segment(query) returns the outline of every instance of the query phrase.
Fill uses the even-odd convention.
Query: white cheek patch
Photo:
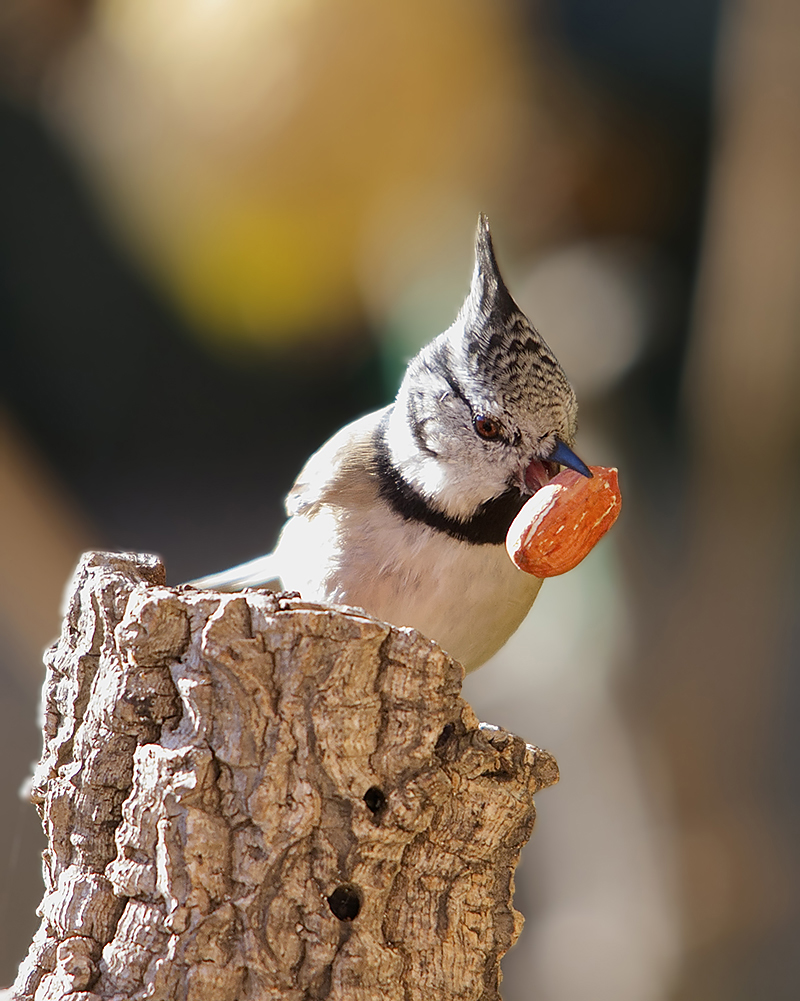
[[[447,464],[421,450],[409,425],[404,407],[398,402],[393,411],[387,428],[386,439],[392,464],[401,474],[405,480],[427,499],[437,496],[446,479]]]
[[[468,430],[456,427],[457,417],[442,421],[441,442],[431,441],[430,448],[440,454],[431,455],[421,450],[409,425],[403,402],[399,400],[392,413],[388,426],[386,439],[392,464],[406,482],[437,509],[453,517],[464,520],[473,515],[477,508],[492,495],[493,491],[487,487],[487,477],[479,475],[468,451],[473,448],[478,455],[481,449],[480,442],[472,441]],[[494,464],[487,457],[483,457],[486,473]]]

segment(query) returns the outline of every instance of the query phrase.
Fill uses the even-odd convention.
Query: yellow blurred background
[[[390,400],[408,356],[451,322],[468,287],[477,212],[489,213],[499,261],[510,289],[565,365],[582,403],[578,451],[589,463],[619,466],[626,510],[611,536],[573,573],[548,582],[520,634],[464,687],[479,715],[555,752],[563,782],[539,797],[537,827],[518,874],[516,900],[528,924],[504,963],[506,1001],[789,1001],[800,994],[800,887],[798,883],[798,537],[796,516],[800,299],[800,7],[775,0],[498,0],[385,0],[262,0],[7,0],[0,15],[0,768],[0,985],[10,983],[37,924],[42,838],[34,811],[18,795],[39,748],[36,717],[42,649],[58,632],[60,593],[80,552],[88,547],[159,552],[174,583],[268,551],[281,524],[283,496],[309,453],[348,419]]]

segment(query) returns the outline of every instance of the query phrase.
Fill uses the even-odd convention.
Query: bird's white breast
[[[358,606],[373,616],[396,625],[412,626],[440,644],[469,670],[481,665],[502,646],[523,620],[538,592],[541,581],[516,569],[502,546],[465,543],[419,522],[404,520],[384,504],[370,504],[354,509],[324,502],[311,513],[288,520],[275,554],[285,588],[299,591],[305,599]]]

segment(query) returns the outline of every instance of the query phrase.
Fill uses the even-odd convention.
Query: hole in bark
[[[352,921],[358,915],[361,905],[360,893],[357,888],[351,885],[341,885],[335,889],[327,899],[331,910],[335,917],[342,921]]]
[[[494,779],[498,781],[507,781],[513,779],[515,776],[515,772],[509,768],[500,767],[494,770],[488,770],[482,773],[481,772],[481,777],[485,777]]]
[[[439,749],[450,740],[454,733],[455,729],[454,723],[448,723],[444,727],[435,744],[435,748]]]
[[[382,790],[377,785],[369,788],[363,797],[364,802],[372,814],[376,815],[382,812],[386,806],[386,797]]]

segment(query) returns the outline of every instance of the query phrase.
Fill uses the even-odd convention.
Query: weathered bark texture
[[[60,640],[47,654],[43,753],[32,787],[49,841],[41,926],[15,984],[15,997],[40,1001],[156,998],[213,1001],[340,999],[359,1001],[499,998],[499,960],[516,938],[522,921],[511,904],[514,868],[534,823],[533,793],[558,779],[554,759],[498,728],[481,725],[460,695],[462,669],[435,645],[409,629],[397,629],[359,615],[257,590],[234,595],[165,587],[163,566],[153,557],[88,553],[78,569]]]

